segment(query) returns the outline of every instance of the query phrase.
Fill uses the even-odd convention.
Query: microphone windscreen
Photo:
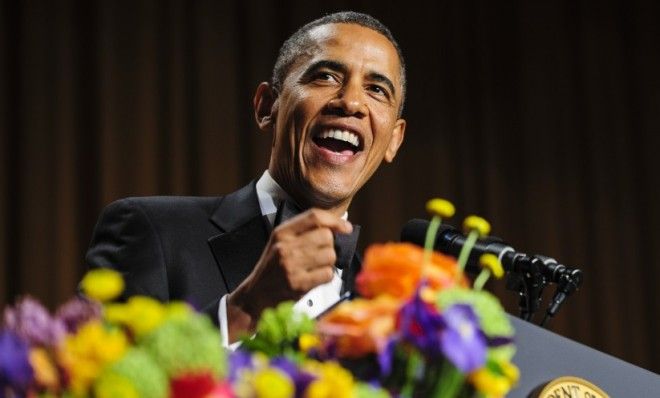
[[[400,239],[403,242],[407,242],[416,244],[420,246],[424,246],[426,235],[430,222],[423,219],[410,219],[403,227],[401,232]],[[455,228],[447,224],[441,224],[439,228],[434,246],[437,250],[438,239],[445,231],[455,230]]]

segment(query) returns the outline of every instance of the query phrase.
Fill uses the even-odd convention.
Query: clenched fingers
[[[352,224],[349,222],[325,210],[317,209],[310,209],[288,220],[277,227],[273,232],[283,238],[292,235],[299,235],[311,230],[322,228],[327,228],[331,231],[342,233],[352,233]]]

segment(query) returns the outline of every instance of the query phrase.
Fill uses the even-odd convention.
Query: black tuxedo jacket
[[[222,197],[146,197],[121,199],[107,206],[98,220],[86,258],[89,268],[106,267],[116,269],[123,274],[126,284],[124,296],[147,295],[162,301],[184,300],[207,313],[216,323],[219,300],[223,295],[232,291],[249,275],[260,256],[267,242],[271,228],[267,219],[261,214],[254,182],[235,192]],[[358,258],[354,257],[349,270],[343,272],[344,283],[342,291],[352,290],[354,278],[360,266]]]

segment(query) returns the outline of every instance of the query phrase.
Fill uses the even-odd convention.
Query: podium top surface
[[[654,373],[566,338],[515,317],[509,316],[516,330],[516,341],[517,351],[513,361],[521,371],[520,381],[517,387],[511,391],[508,397],[526,397],[539,386],[561,376],[576,376],[587,380],[601,388],[612,398],[625,397],[655,397],[660,397],[660,376]]]

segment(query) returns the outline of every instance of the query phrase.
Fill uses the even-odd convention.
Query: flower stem
[[[459,256],[458,261],[459,269],[463,272],[470,254],[474,246],[479,235],[478,231],[474,230],[471,230],[466,241],[461,250]]]
[[[451,398],[455,397],[462,387],[464,382],[464,375],[446,360],[443,363],[441,373],[438,384],[434,392],[433,396],[437,398]]]
[[[408,360],[406,368],[406,381],[400,393],[400,397],[405,398],[412,398],[414,395],[415,386],[419,378],[419,373],[424,371],[423,367],[424,365],[420,355],[416,352],[412,352]]]
[[[435,215],[432,219],[426,232],[424,250],[423,264],[426,265],[429,263],[438,231],[441,224],[441,218]]]
[[[483,289],[483,287],[491,275],[491,271],[489,269],[485,268],[480,273],[476,279],[473,285],[474,290],[475,290],[479,291]]]

